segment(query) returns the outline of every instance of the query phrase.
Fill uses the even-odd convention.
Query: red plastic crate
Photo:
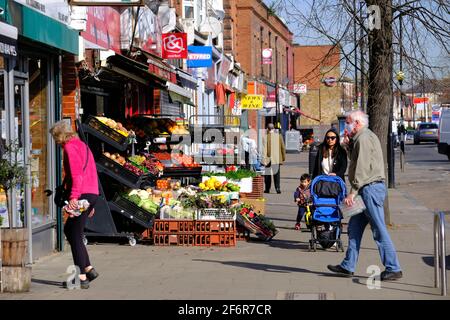
[[[210,221],[207,220],[203,221],[196,221],[195,224],[195,233],[199,233],[220,232],[220,233],[227,232],[234,233],[235,231],[236,222],[232,220],[218,220]]]

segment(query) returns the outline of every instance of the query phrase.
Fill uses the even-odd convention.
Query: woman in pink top
[[[88,209],[79,216],[69,215],[64,227],[64,232],[71,247],[72,254],[75,265],[79,267],[81,288],[85,289],[89,288],[89,282],[98,277],[98,274],[91,264],[89,258],[86,247],[83,242],[83,234],[86,222],[88,217],[92,217],[95,211],[94,208],[99,195],[98,178],[95,161],[91,152],[87,145],[79,139],[78,135],[63,121],[59,121],[51,127],[50,132],[56,143],[62,146],[64,151],[64,172],[66,188],[70,189],[70,195],[68,209],[73,210],[78,209],[78,200],[86,199],[90,205]]]

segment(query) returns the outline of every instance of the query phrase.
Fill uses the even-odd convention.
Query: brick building
[[[303,116],[301,119],[301,128],[319,126],[327,127],[337,120],[336,116],[342,114],[342,89],[340,84],[331,80],[337,80],[341,77],[340,64],[340,48],[331,45],[315,46],[305,46],[295,45],[294,48],[295,82],[307,85],[307,93],[301,95],[300,103],[302,112],[310,118]],[[317,119],[318,121],[311,119],[311,118]]]
[[[249,81],[258,79],[263,82],[268,82],[268,86],[278,84],[282,84],[286,86],[293,83],[294,73],[294,54],[292,44],[293,34],[282,20],[271,12],[269,8],[260,0],[224,0],[224,8],[225,12],[224,25],[224,49],[226,53],[232,53],[248,76]],[[262,64],[262,51],[266,48],[270,48],[273,50],[272,55],[272,64]],[[258,113],[252,110],[248,112],[248,124],[254,128],[257,128]],[[266,125],[262,122],[261,126]]]

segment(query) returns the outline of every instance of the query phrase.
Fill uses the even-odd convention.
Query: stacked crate
[[[241,192],[239,197],[243,198],[258,199],[263,198],[264,194],[264,177],[262,176],[257,176],[252,179],[252,192],[250,193],[245,193]]]
[[[213,246],[228,247],[236,245],[236,222],[232,220],[155,220],[152,233],[153,244],[156,246]]]

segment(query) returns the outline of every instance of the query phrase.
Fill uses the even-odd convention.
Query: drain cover
[[[277,300],[335,300],[335,296],[334,293],[313,293],[291,292],[278,292],[277,295]]]

